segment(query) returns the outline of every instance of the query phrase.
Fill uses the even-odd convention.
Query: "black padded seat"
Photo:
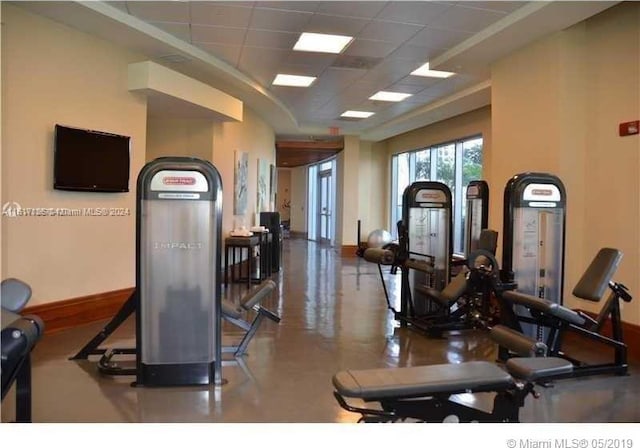
[[[541,379],[547,379],[555,376],[568,374],[572,372],[574,366],[568,360],[554,357],[543,358],[539,357],[530,358],[512,358],[507,361],[506,366],[507,371],[516,378],[532,382]]]
[[[556,303],[550,301],[514,291],[506,291],[503,295],[504,298],[516,304],[522,305],[530,309],[536,310],[541,312],[558,318],[573,324],[582,326],[585,322],[585,319],[576,312],[570,309]]]
[[[391,398],[395,399],[426,396],[438,394],[454,394],[469,391],[494,391],[506,389],[513,385],[513,379],[509,374],[492,363],[481,361],[474,361],[457,364],[447,364],[400,368],[388,368],[364,370],[348,370],[337,373],[333,378],[333,383],[338,393],[343,396],[368,400]]]
[[[449,307],[454,303],[466,292],[467,286],[467,281],[466,272],[460,272],[443,290],[439,291],[433,288],[426,287],[420,288],[420,291],[426,294],[430,298],[438,302],[445,307]]]

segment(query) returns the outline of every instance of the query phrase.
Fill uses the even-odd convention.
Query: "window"
[[[406,187],[417,180],[432,180],[441,182],[447,185],[451,190],[454,208],[453,213],[453,225],[454,253],[464,253],[464,230],[466,211],[466,202],[464,196],[468,183],[472,180],[482,179],[482,145],[483,141],[481,137],[473,137],[465,139],[408,152],[397,154],[392,157],[392,176],[391,227],[393,237],[397,238],[397,223],[402,217],[402,196]]]

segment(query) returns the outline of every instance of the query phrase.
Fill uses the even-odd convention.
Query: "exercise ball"
[[[379,248],[391,242],[392,240],[391,234],[387,231],[383,229],[376,229],[369,234],[367,241],[367,246],[370,248]]]

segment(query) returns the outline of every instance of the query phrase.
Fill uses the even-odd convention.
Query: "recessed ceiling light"
[[[369,98],[370,100],[383,101],[398,102],[403,100],[413,95],[412,94],[402,93],[396,92],[380,91],[375,94]]]
[[[352,110],[348,110],[341,114],[341,117],[352,118],[368,118],[373,115],[374,115],[374,112],[358,111]]]
[[[427,77],[444,78],[448,78],[456,73],[451,72],[432,70],[429,68],[429,64],[428,62],[423,65],[417,69],[412,72],[411,71],[411,75]]]
[[[273,82],[273,85],[282,86],[303,87],[307,87],[311,85],[316,79],[316,77],[307,76],[303,76],[284,74],[277,74]]]
[[[337,54],[342,52],[346,47],[349,44],[353,41],[353,37],[349,36],[312,33],[305,33],[307,32],[301,34],[293,49],[297,51],[303,51],[327,53]]]

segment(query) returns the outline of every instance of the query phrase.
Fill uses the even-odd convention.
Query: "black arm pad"
[[[363,256],[364,259],[369,262],[385,265],[392,265],[396,262],[394,252],[390,250],[378,248],[369,248],[364,251]]]
[[[432,262],[424,260],[409,259],[404,263],[405,267],[429,274],[434,272],[434,267]]]
[[[534,357],[541,356],[545,356],[547,352],[547,346],[543,343],[528,337],[523,334],[501,325],[495,325],[490,332],[490,337],[499,345],[521,356]]]
[[[271,280],[267,280],[262,282],[259,286],[241,298],[241,304],[242,307],[247,310],[251,309],[254,305],[259,304],[262,300],[270,295],[272,291],[276,288],[276,284]]]

